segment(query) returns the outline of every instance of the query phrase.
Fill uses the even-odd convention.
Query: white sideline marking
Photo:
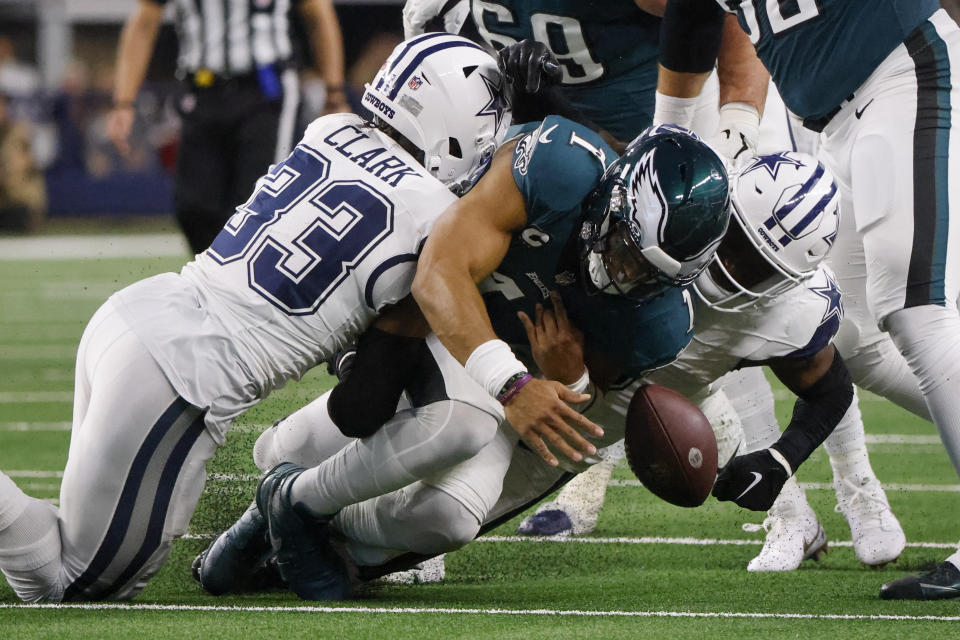
[[[916,444],[920,445],[941,444],[942,442],[938,435],[914,435],[892,434],[866,434],[865,439],[867,444]]]
[[[960,485],[939,485],[884,483],[883,488],[888,491],[927,492],[960,492]],[[50,479],[62,478],[63,471],[27,470],[4,470],[1,471],[11,478]],[[212,473],[207,476],[209,480],[228,482],[254,482],[260,479],[260,474],[244,474]],[[611,480],[608,485],[618,487],[643,487],[639,480]],[[806,490],[832,490],[833,486],[829,483],[799,483]]]
[[[489,615],[602,617],[685,618],[835,620],[932,621],[960,621],[960,616],[953,616],[866,614],[818,614],[763,612],[724,612],[589,610],[543,609],[455,608],[429,607],[395,607],[297,606],[238,606],[180,605],[101,603],[35,604],[0,603],[0,609],[69,609],[92,610],[233,612],[343,613]]]
[[[58,260],[88,258],[188,257],[190,252],[182,236],[174,233],[149,233],[151,234],[55,236],[0,238],[0,260]]]
[[[476,543],[493,543],[514,542],[539,544],[548,543],[653,545],[669,544],[691,546],[758,546],[764,543],[764,539],[702,539],[686,537],[622,537],[606,538],[561,536],[539,537],[513,536],[483,536],[472,541]],[[907,542],[906,547],[934,549],[957,549],[957,543],[925,542]],[[180,539],[205,541],[214,539],[219,534],[209,533],[187,533]],[[852,540],[829,540],[829,545],[839,547],[853,547]]]
[[[889,483],[880,483],[885,491],[933,492],[960,492],[960,485],[946,484],[911,484]],[[832,483],[799,482],[799,485],[805,490],[833,490]],[[613,479],[609,481],[609,486],[621,487],[643,487],[642,483],[638,480],[629,479],[625,480]]]
[[[15,359],[26,360],[75,360],[77,353],[77,344],[65,345],[25,345],[3,344],[0,347],[0,360],[6,359],[11,360]]]
[[[72,427],[72,422],[0,422],[0,431],[70,431]]]
[[[0,392],[0,403],[43,403],[72,402],[75,394],[71,391],[33,391],[31,392]]]

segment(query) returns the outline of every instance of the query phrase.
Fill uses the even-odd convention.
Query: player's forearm
[[[344,58],[342,34],[336,12],[332,2],[328,0],[310,0],[304,4],[303,11],[305,15],[313,51],[325,83],[330,88],[342,88],[344,84]]]
[[[125,24],[121,34],[118,49],[114,95],[114,102],[118,104],[128,104],[133,102],[142,83],[152,54],[155,41],[162,20],[163,10],[161,6],[147,0],[141,0]]]
[[[853,381],[839,353],[834,352],[834,357],[829,367],[817,381],[805,389],[799,391],[792,418],[781,437],[772,447],[784,456],[794,472],[833,431],[849,408],[854,396]]]
[[[734,102],[746,104],[756,109],[758,114],[762,115],[769,83],[769,74],[757,56],[754,47],[734,16],[730,15],[725,20],[722,44],[718,55],[717,68],[720,91],[719,102],[721,106]]]
[[[428,258],[428,262],[421,262],[412,289],[413,295],[430,327],[451,354],[460,362],[465,364],[472,352],[483,343],[497,338],[476,284],[466,269],[460,269],[458,265],[444,264],[443,260],[433,261]]]

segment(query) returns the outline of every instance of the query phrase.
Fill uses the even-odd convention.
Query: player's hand
[[[559,382],[537,379],[532,379],[505,405],[506,418],[514,429],[527,444],[551,466],[557,466],[558,462],[553,450],[576,462],[582,460],[583,454],[592,455],[596,454],[596,447],[584,438],[581,432],[598,437],[603,435],[603,429],[571,408],[568,403],[586,402],[590,396],[586,394],[575,393]]]
[[[502,49],[498,53],[498,65],[506,84],[506,91],[512,105],[516,98],[525,95],[535,95],[543,89],[557,84],[562,76],[562,70],[556,57],[544,44],[530,39],[526,39]]]
[[[720,501],[734,501],[738,506],[757,511],[765,511],[771,508],[789,475],[783,465],[774,458],[769,449],[765,449],[733,458],[719,474],[711,494]]]
[[[459,33],[469,13],[469,0],[460,0],[449,9],[441,16],[441,11],[448,0],[407,0],[402,11],[404,34],[405,39],[424,33],[427,28],[428,23],[437,18],[443,18],[443,30],[449,33]]]
[[[586,369],[583,347],[584,342],[583,333],[570,323],[561,296],[555,292],[550,292],[553,309],[545,309],[537,303],[534,323],[525,312],[519,312],[518,316],[526,331],[534,360],[541,371],[546,378],[571,384],[580,379]]]
[[[129,138],[135,116],[135,112],[133,106],[127,105],[114,107],[107,115],[107,135],[122,156],[127,156],[130,152]]]
[[[723,156],[731,168],[739,168],[748,160],[756,155],[759,135],[760,116],[756,109],[748,105],[739,103],[729,103],[720,108],[719,134],[708,142]]]

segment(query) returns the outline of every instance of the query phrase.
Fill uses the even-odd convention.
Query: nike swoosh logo
[[[924,589],[928,589],[940,591],[945,592],[954,592],[959,591],[954,587],[944,586],[940,585],[936,585],[923,583],[919,583],[919,586]]]
[[[556,129],[558,125],[556,124],[545,130],[547,131],[542,132],[538,138],[538,142],[546,144],[551,142],[552,140],[548,137],[550,133],[552,133],[554,129]]]
[[[875,99],[871,99],[870,101],[865,104],[862,108],[858,109],[857,108],[855,112],[855,116],[858,120],[859,119],[861,118],[864,112],[870,105],[874,100]]]
[[[757,471],[752,472],[754,479],[741,494],[734,498],[734,503],[738,500],[751,490],[755,486],[762,480],[762,475]]]

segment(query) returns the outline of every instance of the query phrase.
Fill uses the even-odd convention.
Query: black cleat
[[[287,461],[276,466],[265,475],[257,489],[257,504],[268,525],[269,538],[276,557],[276,565],[282,578],[292,590],[305,600],[342,600],[351,596],[351,583],[346,566],[328,540],[328,524],[333,515],[316,519],[290,503],[291,485],[304,469]]]
[[[254,502],[233,525],[219,536],[202,552],[195,559],[192,566],[193,575],[204,590],[213,595],[251,591],[258,591],[275,585],[262,583],[264,578],[262,574],[267,560],[273,552],[267,534],[267,525]]]
[[[356,344],[354,343],[347,346],[341,351],[337,352],[326,364],[327,373],[338,378],[342,382],[347,378],[351,372],[357,355]]]
[[[904,577],[885,584],[881,587],[880,598],[890,600],[935,600],[955,598],[960,597],[960,571],[951,562],[942,562],[933,570],[924,574]]]

